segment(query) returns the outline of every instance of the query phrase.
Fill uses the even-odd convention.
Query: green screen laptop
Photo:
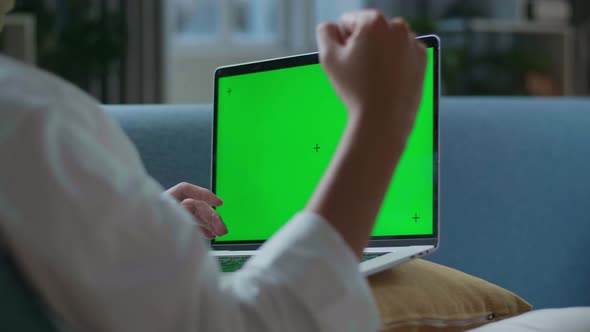
[[[328,165],[346,125],[347,115],[345,107],[336,94],[319,63],[318,53],[309,54],[217,68],[215,76],[212,183],[214,192],[224,200],[225,204],[217,208],[230,232],[212,241],[213,253],[220,258],[223,271],[236,271],[268,239],[292,217],[304,208]],[[439,90],[439,39],[433,35],[420,37],[427,47],[428,59],[422,99],[414,126],[381,208],[360,268],[366,276],[407,260],[433,252],[438,246],[438,112]]]

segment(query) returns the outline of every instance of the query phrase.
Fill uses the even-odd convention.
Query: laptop
[[[212,254],[218,257],[223,272],[237,271],[257,251],[259,247],[306,205],[332,157],[346,124],[347,114],[345,107],[336,94],[320,65],[317,53],[307,54],[217,68],[215,75],[214,123],[213,129],[212,189],[226,204],[216,208],[229,229],[229,233],[212,241]],[[367,248],[359,269],[365,275],[373,274],[406,261],[433,253],[439,246],[439,138],[438,134],[439,74],[439,39],[433,35],[417,37],[427,45],[428,58],[423,95],[414,126],[381,207]]]

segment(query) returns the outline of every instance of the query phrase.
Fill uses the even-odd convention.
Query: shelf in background
[[[572,34],[575,30],[566,24],[560,23],[525,21],[502,20],[486,19],[474,18],[476,19],[449,19],[443,20],[437,23],[438,29],[442,32],[461,32],[468,30],[478,32],[516,33],[537,34]]]

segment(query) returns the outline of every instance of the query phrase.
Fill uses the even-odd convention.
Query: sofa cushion
[[[462,331],[485,324],[517,315],[531,310],[531,306],[515,294],[483,280],[450,268],[423,260],[418,259],[403,264],[370,277],[369,281],[375,298],[381,313],[385,331],[392,332],[443,332]]]

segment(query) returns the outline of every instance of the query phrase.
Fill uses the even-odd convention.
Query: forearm
[[[244,312],[258,312],[260,317],[272,331],[377,331],[380,324],[379,314],[366,279],[359,273],[357,259],[343,239],[325,219],[307,211],[298,214],[269,240],[236,276],[242,280],[231,286],[238,294],[250,294],[255,295],[246,301],[240,301],[240,306]],[[253,331],[262,331],[253,327]],[[255,310],[254,307],[266,309]],[[242,274],[250,278],[242,278]],[[317,327],[310,327],[310,323]]]
[[[396,130],[392,123],[380,118],[350,118],[337,150],[325,174],[307,206],[306,210],[312,211],[326,218],[341,235],[356,255],[360,255],[366,246],[377,215],[383,199],[391,180],[392,175],[401,155],[406,139],[400,130]]]

